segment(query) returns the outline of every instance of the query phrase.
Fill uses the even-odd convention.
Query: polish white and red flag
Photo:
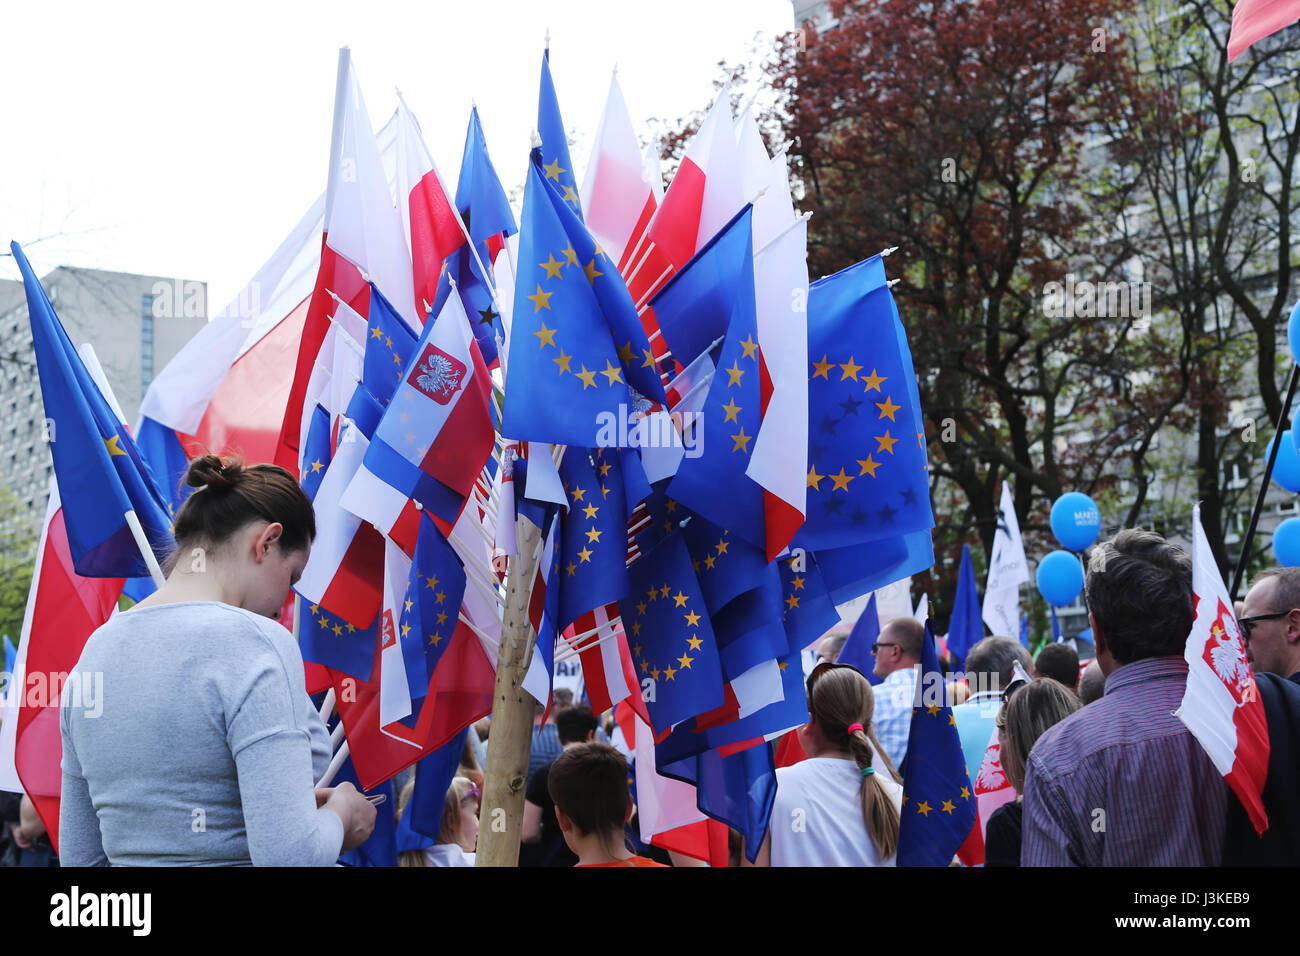
[[[1234,61],[1253,44],[1279,31],[1300,19],[1300,0],[1238,0],[1232,11],[1231,29],[1227,47],[1229,62]]]
[[[1267,777],[1270,744],[1264,709],[1246,654],[1229,597],[1203,529],[1198,504],[1193,509],[1193,589],[1195,597],[1195,619],[1184,650],[1189,669],[1185,693],[1181,705],[1175,713],[1197,739],[1244,806],[1257,832],[1262,834],[1269,825],[1261,794]]]
[[[611,79],[604,109],[597,131],[593,148],[580,191],[581,206],[586,216],[586,225],[613,262],[622,264],[622,256],[635,245],[647,228],[658,206],[658,199],[643,161],[641,149],[615,72]]]
[[[419,332],[423,318],[415,308],[413,271],[401,214],[395,206],[379,148],[347,48],[340,50],[339,66],[319,268],[298,347],[298,353],[274,462],[292,470],[297,467],[302,416],[311,412],[304,399],[335,309],[336,296],[364,318],[369,317],[369,281],[375,284],[413,330]]]
[[[465,231],[455,207],[448,198],[445,186],[422,136],[418,122],[399,95],[397,168],[396,175],[399,205],[412,259],[415,303],[422,321],[432,308],[444,260],[466,242]]]

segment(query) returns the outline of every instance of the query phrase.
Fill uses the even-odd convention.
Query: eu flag
[[[154,554],[160,562],[174,547],[167,497],[160,490],[125,425],[116,416],[71,343],[19,244],[11,241],[11,250],[23,277],[51,453],[65,519],[69,545],[77,575],[88,577],[139,577],[150,573],[124,515],[133,511]]]
[[[749,206],[726,227],[726,235],[699,255],[732,255],[740,260],[733,285],[725,291],[730,307],[725,338],[702,412],[703,453],[696,457],[684,457],[667,489],[672,497],[753,544],[765,548],[765,525],[762,487],[746,474],[761,419],[761,392],[751,233],[751,210]]]
[[[864,594],[932,567],[934,563],[934,556],[931,531],[926,529],[904,535],[881,538],[864,544],[816,550],[817,560],[832,601],[838,604],[846,603]]]
[[[393,782],[390,778],[369,791],[369,795],[382,794],[386,798],[376,809],[376,815],[371,835],[359,846],[352,850],[341,853],[338,861],[342,866],[357,867],[398,867],[397,825],[395,821],[396,802]],[[360,791],[363,787],[350,757],[345,759],[335,777],[334,785],[344,782],[350,782]]]
[[[897,866],[948,866],[970,833],[977,816],[977,809],[943,675],[939,667],[931,623],[927,622],[921,657],[917,704],[913,708],[905,765]]]
[[[570,504],[562,521],[561,568],[558,628],[562,630],[584,613],[621,599],[628,594],[628,577],[626,565],[627,531],[627,514],[618,457],[612,450],[598,450],[593,454],[582,448],[569,447],[560,465],[560,472]]]
[[[888,289],[879,255],[812,284],[809,291],[809,458],[807,519],[795,538],[796,544],[812,549],[843,547],[932,528],[933,520],[929,499],[924,440],[915,375],[894,301]]]
[[[984,627],[974,571],[971,561],[969,545],[963,545],[962,555],[953,610],[949,622],[947,637],[947,649],[959,666],[964,662],[971,647],[984,637]]]
[[[369,628],[360,628],[317,605],[309,605],[300,600],[298,633],[301,654],[305,662],[316,663],[365,682],[370,681],[381,617],[377,614]]]
[[[404,844],[409,839],[412,844],[420,844],[419,835],[423,835],[430,842],[435,841],[439,833],[445,797],[462,759],[469,730],[468,726],[448,742],[416,763],[413,792],[402,818],[397,827],[399,850],[409,849]]]
[[[700,588],[691,568],[690,557],[680,534],[671,535],[655,546],[629,568],[629,594],[618,603],[640,679],[651,678],[647,707],[654,729],[661,731],[680,721],[721,706],[724,701],[723,677],[714,634]]]
[[[408,681],[413,682],[412,672],[422,677],[418,696],[422,696],[434,671],[456,628],[466,585],[466,575],[460,560],[431,518],[422,514],[408,585],[399,624]],[[407,651],[408,646],[422,648],[422,659],[412,657]]]
[[[370,304],[364,355],[362,381],[373,396],[384,404],[388,404],[395,392],[416,346],[417,336],[373,283],[370,286]]]
[[[326,470],[331,460],[331,417],[324,408],[317,404],[312,409],[303,455],[303,470],[300,476],[300,483],[309,498],[314,500]]]
[[[538,109],[538,131],[541,138],[542,159],[546,177],[554,182],[557,188],[561,190],[563,200],[571,205],[575,214],[581,219],[582,213],[573,164],[570,158],[566,133],[549,67],[549,49],[544,52],[541,70]]]
[[[767,833],[776,791],[776,777],[772,749],[763,743],[725,756],[719,749],[706,750],[695,756],[669,762],[657,760],[659,773],[694,784],[697,791],[697,809],[709,816],[740,832],[744,838],[746,857],[753,863]]]
[[[840,621],[840,615],[830,595],[816,556],[809,552],[779,559],[776,563],[782,580],[783,618],[790,653],[796,653],[808,647]]]
[[[836,663],[850,665],[858,669],[874,686],[883,680],[874,674],[874,655],[872,649],[880,633],[880,627],[877,610],[874,592],[860,615],[836,659]]]
[[[774,564],[765,566],[761,574],[752,582],[753,586],[731,601],[711,618],[723,671],[728,680],[734,680],[758,664],[784,656],[787,651],[787,638],[782,622],[782,588],[779,571]]]
[[[716,727],[707,728],[704,733],[710,747],[720,747],[762,737],[766,738],[805,724],[809,718],[804,677],[800,661],[800,654],[796,652],[777,659],[781,675],[783,698],[767,705],[747,716]]]
[[[590,447],[618,443],[603,440],[609,429],[645,400],[666,401],[641,323],[619,274],[579,220],[544,178],[539,150],[532,151],[525,191],[518,280],[515,295],[509,364],[509,385],[505,394],[502,431],[514,438]]]

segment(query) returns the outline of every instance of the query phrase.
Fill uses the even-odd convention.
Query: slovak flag
[[[1228,596],[1200,520],[1199,503],[1193,507],[1193,586],[1196,615],[1184,650],[1189,669],[1184,699],[1175,713],[1197,739],[1243,805],[1258,833],[1262,834],[1269,826],[1261,795],[1267,775],[1270,746],[1265,714]]]

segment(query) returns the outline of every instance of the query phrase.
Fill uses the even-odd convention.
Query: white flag
[[[1019,587],[1030,580],[1025,553],[1009,484],[1003,481],[998,524],[994,540],[981,616],[993,635],[1017,638],[1020,632]]]

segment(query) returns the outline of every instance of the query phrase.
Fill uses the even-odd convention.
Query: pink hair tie
[[[860,723],[852,723],[847,729],[847,733],[851,735],[856,731],[859,732],[865,732],[864,726]]]

